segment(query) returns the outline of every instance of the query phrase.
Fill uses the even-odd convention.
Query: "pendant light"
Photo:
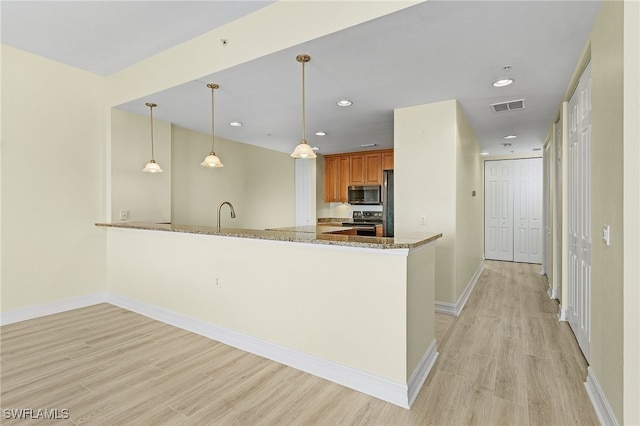
[[[153,108],[157,106],[157,104],[151,103],[146,103],[145,105],[150,108],[151,135],[151,160],[147,163],[142,171],[150,173],[162,173],[163,171],[159,165],[154,158],[154,154],[153,131]]]
[[[211,168],[217,168],[224,167],[220,160],[216,155],[214,151],[214,142],[215,138],[214,129],[214,91],[219,88],[219,85],[212,83],[210,83],[206,86],[211,89],[211,111],[212,117],[211,121],[212,135],[212,146],[211,151],[201,164],[201,166]]]
[[[305,111],[305,63],[310,61],[310,55],[302,54],[296,57],[297,61],[302,64],[302,140],[291,155],[291,157],[296,158],[309,159],[317,157],[311,146],[309,146],[306,140],[306,127],[305,120],[306,122]]]

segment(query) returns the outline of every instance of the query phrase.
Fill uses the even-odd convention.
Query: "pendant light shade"
[[[142,171],[150,173],[162,173],[163,171],[158,163],[157,164],[154,158],[154,153],[153,130],[153,108],[158,105],[151,103],[144,104],[150,108],[151,137],[151,160],[147,163]]]
[[[211,121],[212,135],[211,151],[201,164],[201,166],[211,168],[219,168],[224,166],[220,160],[216,155],[214,149],[215,136],[214,129],[214,91],[219,88],[219,85],[210,83],[206,86],[211,89],[211,111],[212,117]]]
[[[309,159],[317,157],[311,146],[309,146],[306,140],[306,131],[305,88],[305,63],[310,61],[310,55],[302,54],[296,57],[297,61],[302,64],[302,140],[291,155],[291,157],[296,158]]]

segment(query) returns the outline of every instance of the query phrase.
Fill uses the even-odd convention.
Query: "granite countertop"
[[[406,234],[393,237],[376,237],[336,234],[330,232],[343,231],[349,229],[348,227],[323,225],[281,228],[263,230],[228,228],[222,228],[218,231],[216,227],[185,225],[123,222],[121,223],[96,223],[95,225],[101,227],[173,232],[244,238],[319,244],[379,249],[409,249],[421,246],[441,238],[443,234],[431,232]]]

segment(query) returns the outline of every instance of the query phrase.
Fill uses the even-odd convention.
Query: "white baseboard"
[[[409,398],[418,393],[437,357],[434,340],[410,380],[408,384],[400,383],[312,355],[227,329],[154,306],[116,295],[110,294],[108,298],[108,302],[123,308],[157,320],[204,336],[237,348],[272,360],[383,400],[408,409],[413,401]]]
[[[432,342],[409,380],[407,384],[397,382],[312,355],[227,329],[155,306],[107,292],[103,292],[77,298],[1,313],[0,324],[5,325],[102,303],[108,303],[182,329],[193,332],[237,348],[275,361],[402,407],[409,408],[419,393],[438,356],[435,339]]]
[[[463,293],[460,296],[455,304],[444,302],[435,301],[435,312],[437,313],[449,315],[454,316],[459,316],[467,301],[480,276],[483,270],[484,266],[484,262],[481,262],[476,271],[472,277]]]
[[[560,305],[559,307],[558,314],[557,314],[559,321],[568,321],[568,313],[566,309],[563,309]]]
[[[438,357],[438,355],[436,344],[436,340],[434,339],[423,356],[420,362],[410,377],[408,384],[408,407],[403,408],[409,408],[412,406]]]
[[[586,389],[592,404],[595,410],[599,420],[602,425],[611,426],[616,426],[619,424],[597,380],[594,372],[591,367],[587,367],[587,376],[585,384]]]
[[[107,302],[107,292],[101,292],[75,298],[58,301],[42,305],[35,306],[4,312],[0,314],[0,325],[6,325],[18,322],[37,318],[97,304]]]
[[[558,299],[558,293],[557,289],[550,287],[548,289],[548,294],[550,299]]]

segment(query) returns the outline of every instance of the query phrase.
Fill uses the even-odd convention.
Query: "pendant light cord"
[[[215,88],[211,86],[211,110],[212,118],[211,122],[212,134],[212,148],[211,152],[214,153],[214,140],[215,136],[214,129],[214,94]]]
[[[305,97],[305,63],[303,60],[302,65],[302,134],[303,136],[302,140],[306,142],[306,111],[305,104],[306,106]]]
[[[150,117],[151,137],[151,155],[152,161],[154,161],[155,163],[154,154],[154,146],[153,127],[153,106],[150,106]]]

